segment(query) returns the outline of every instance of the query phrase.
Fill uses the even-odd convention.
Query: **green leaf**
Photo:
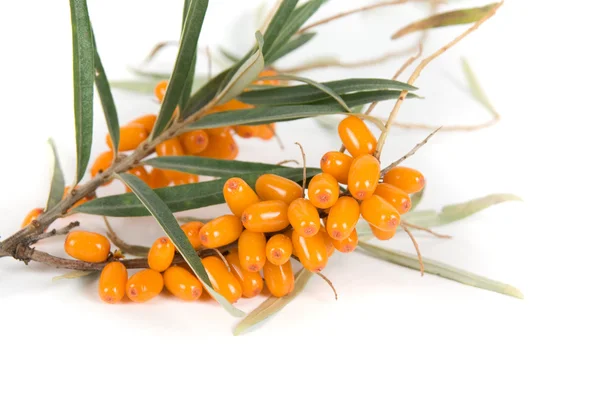
[[[525,298],[520,290],[510,285],[486,278],[467,271],[450,266],[444,263],[429,259],[423,257],[423,261],[425,268],[425,272],[467,285],[522,299]],[[377,258],[415,270],[420,270],[420,265],[418,257],[398,251],[394,251],[359,241],[358,246]]]
[[[303,33],[292,39],[287,43],[279,48],[277,51],[272,53],[265,62],[269,65],[280,59],[304,45],[316,36],[316,32],[310,32],[308,33]]]
[[[341,99],[340,95],[326,85],[327,84],[320,83],[310,79],[293,75],[286,74],[282,74],[273,77],[270,79],[290,80],[299,81],[309,85],[319,90],[328,95],[344,108],[344,109],[350,113],[352,113],[352,111],[342,98]]]
[[[312,84],[278,87],[244,92],[237,97],[242,102],[255,105],[280,105],[303,104],[326,99],[330,97],[330,95]],[[399,91],[406,90],[413,91],[418,89],[413,86],[399,81],[384,79],[376,79],[365,78],[361,79],[348,79],[325,82],[321,83],[336,94],[345,95],[353,93],[383,91]]]
[[[176,107],[180,100],[191,69],[191,64],[195,59],[199,35],[202,27],[208,4],[208,0],[190,0],[189,8],[181,37],[181,42],[173,71],[165,95],[160,111],[151,136],[153,138],[162,132],[171,119]]]
[[[59,159],[55,144],[53,140],[49,138],[48,142],[51,148],[53,156],[54,161],[53,166],[53,172],[51,184],[48,198],[45,211],[47,211],[54,207],[58,203],[62,200],[64,192],[65,186],[65,181],[62,169],[61,168]]]
[[[287,24],[299,0],[283,0],[282,2],[273,16],[264,34],[264,53],[267,54],[271,49],[278,37],[281,31]]]
[[[462,65],[463,71],[466,77],[470,92],[473,97],[477,101],[485,108],[494,116],[498,116],[498,114],[488,98],[485,93],[469,64],[466,58],[462,58]]]
[[[432,28],[436,28],[457,25],[473,23],[478,21],[489,13],[493,9],[497,7],[501,3],[495,3],[480,7],[450,11],[438,14],[432,16],[415,22],[399,30],[393,34],[391,38],[396,39],[415,32]]]
[[[172,242],[210,294],[216,300],[233,316],[240,317],[244,315],[244,313],[232,305],[222,296],[213,289],[208,275],[199,257],[167,205],[162,201],[152,189],[139,178],[131,174],[119,174],[118,177],[130,188],[140,201],[148,210],[163,229]]]
[[[91,153],[93,130],[93,102],[94,80],[94,49],[91,24],[89,18],[86,0],[70,0],[73,52],[73,68],[74,104],[77,157],[76,182],[80,181],[85,174]]]
[[[209,81],[192,95],[183,113],[183,117],[186,118],[190,116],[198,111],[212,100],[217,94],[221,86],[231,70],[231,68],[223,71]]]
[[[145,80],[141,81],[137,80],[119,80],[117,81],[110,81],[110,86],[114,89],[120,89],[135,92],[147,94],[153,94],[155,86],[160,81],[156,80],[155,81]]]
[[[191,95],[192,87],[194,80],[197,58],[197,46],[194,51],[194,55],[189,67],[190,69],[184,84],[179,102],[180,111],[184,109]],[[182,25],[181,33],[183,37],[185,27],[185,23],[189,9],[190,4],[192,0],[185,0],[184,5]]]
[[[94,37],[92,37],[94,41],[94,57],[95,79],[95,84],[102,105],[105,118],[114,149],[118,149],[120,140],[120,129],[117,112],[109,83],[98,52]]]
[[[173,212],[195,209],[224,203],[223,187],[227,179],[232,177],[228,176],[221,179],[198,183],[162,188],[154,190],[156,194],[169,208]],[[87,202],[77,207],[74,212],[117,217],[129,217],[148,216],[149,212],[133,194],[121,194],[98,198]],[[264,173],[273,173],[290,179],[296,182],[302,182],[302,168],[294,168],[278,167],[278,168],[262,172],[235,175],[245,180],[250,186],[254,186],[257,178]],[[307,169],[307,176],[312,177],[320,170],[314,169]]]
[[[235,327],[233,331],[233,335],[239,335],[278,312],[293,300],[305,287],[309,280],[314,275],[306,269],[303,269],[295,275],[294,289],[291,293],[283,297],[279,297],[270,296],[255,309],[246,315]]]
[[[101,273],[99,271],[89,270],[74,270],[69,272],[52,278],[52,282],[55,282],[66,279],[74,279],[83,277],[88,276],[93,274],[97,274]]]
[[[418,206],[421,202],[426,188],[424,186],[423,189],[420,191],[416,193],[410,195],[411,203],[411,210],[414,211]]]

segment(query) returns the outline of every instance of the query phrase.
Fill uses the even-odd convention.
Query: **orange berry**
[[[382,240],[388,240],[394,237],[396,232],[396,230],[386,231],[387,230],[382,230],[372,225],[370,225],[371,230],[373,234],[377,239]]]
[[[169,185],[171,181],[167,178],[163,170],[157,168],[153,168],[149,174],[148,183],[149,186],[154,189],[159,188],[165,187]]]
[[[236,158],[239,152],[238,146],[229,129],[218,129],[215,134],[210,130],[206,130],[209,135],[208,140],[208,144],[204,151],[200,152],[199,156],[219,159],[232,160]]]
[[[120,262],[112,262],[105,265],[102,271],[99,279],[98,292],[101,300],[107,303],[113,304],[121,301],[125,294],[125,290],[128,278],[127,268]]]
[[[266,257],[272,264],[276,265],[280,265],[286,263],[290,258],[292,254],[293,247],[291,239],[291,235],[289,237],[283,234],[276,234],[270,238],[267,242],[266,247]]]
[[[282,297],[292,292],[294,288],[295,279],[290,261],[289,261],[281,265],[276,265],[269,262],[265,264],[263,273],[266,285],[269,290],[274,297]]]
[[[200,241],[201,245],[207,248],[217,248],[235,242],[240,236],[243,230],[242,224],[239,218],[233,215],[223,215],[205,224],[200,231]]]
[[[21,227],[22,228],[23,228],[29,225],[32,221],[37,219],[44,211],[44,209],[42,208],[35,208],[28,213],[22,222]]]
[[[245,209],[241,217],[241,220],[245,228],[251,231],[258,232],[275,232],[285,229],[289,224],[289,220],[287,214],[288,204],[279,200],[270,200],[256,203]]]
[[[404,191],[409,194],[416,193],[422,190],[425,184],[425,179],[422,173],[417,170],[407,167],[399,166],[392,169],[384,175],[383,179],[384,183],[390,184]]]
[[[266,80],[259,80],[254,82],[254,84],[259,85],[279,85],[281,81],[270,79],[272,80],[268,80],[264,79]],[[275,76],[279,74],[275,71],[270,69],[266,69],[257,75],[261,78]]]
[[[353,160],[349,173],[348,180],[348,188],[353,197],[359,200],[363,200],[372,196],[379,181],[380,171],[380,162],[373,155],[364,155],[358,157]]]
[[[378,195],[374,195],[361,203],[360,207],[361,215],[369,224],[382,230],[389,231],[395,230],[400,222],[400,215],[393,205],[388,202]]]
[[[239,237],[238,244],[238,248],[241,267],[249,271],[259,271],[264,266],[266,259],[266,239],[264,234],[259,232],[253,232],[248,230],[244,230]]]
[[[181,228],[190,242],[193,247],[197,250],[202,247],[201,234],[201,230],[205,224],[199,221],[192,221],[194,222],[189,222],[182,225],[181,224]]]
[[[327,220],[327,231],[330,237],[337,240],[342,240],[351,235],[354,228],[360,217],[360,208],[358,202],[352,197],[345,196],[339,198],[338,202],[331,208]]]
[[[163,290],[164,284],[164,280],[162,274],[152,269],[145,269],[136,273],[129,278],[126,285],[126,294],[131,301],[140,303],[148,301],[158,295]]]
[[[331,239],[333,247],[342,253],[346,253],[353,252],[356,248],[358,244],[358,236],[355,228],[350,235],[346,238],[341,240],[337,240]]]
[[[351,156],[345,154],[337,151],[331,151],[324,154],[321,159],[320,166],[323,172],[331,175],[340,183],[345,185],[348,181],[348,176],[351,164],[353,160]]]
[[[262,200],[278,200],[283,201],[289,204],[294,200],[303,197],[302,187],[292,180],[273,174],[263,174],[256,180],[255,188],[258,195]]]
[[[233,129],[236,134],[241,137],[246,139],[256,137],[258,136],[258,132],[260,128],[260,126],[241,125],[236,125],[238,126],[233,126]]]
[[[84,231],[73,231],[68,234],[65,240],[64,247],[66,253],[76,259],[92,263],[99,263],[105,261],[108,257],[110,250],[110,242],[105,236],[96,233]]]
[[[407,193],[400,189],[390,184],[384,183],[379,183],[376,188],[374,194],[380,196],[392,205],[397,210],[399,214],[403,214],[407,212],[411,209],[411,201],[410,197]]]
[[[120,128],[120,134],[119,147],[118,151],[128,151],[136,149],[142,142],[146,140],[149,134],[144,125],[137,123],[130,123],[121,127]],[[114,150],[111,137],[107,133],[106,138],[106,142],[108,146],[111,150]]]
[[[226,257],[226,259],[229,264],[231,272],[241,285],[242,291],[242,296],[246,298],[251,298],[260,294],[263,288],[263,280],[259,272],[251,272],[241,267],[238,250],[233,249]]]
[[[296,232],[297,231],[301,236],[310,237],[315,235],[319,232],[320,224],[320,220],[319,213],[315,206],[308,200],[303,198],[295,199],[289,206],[288,211],[288,216],[290,223]]]
[[[341,121],[338,126],[338,133],[343,144],[350,154],[355,157],[374,153],[377,145],[377,140],[363,121],[359,118],[355,116],[349,116]]]
[[[177,177],[177,178],[172,181],[175,186],[180,185],[191,184],[198,183],[199,181],[199,176],[194,174],[181,172]]]
[[[190,271],[182,267],[176,266],[171,266],[163,274],[164,284],[168,291],[175,296],[186,301],[192,301],[196,300],[201,296],[203,289],[201,283],[194,274],[190,273]]]
[[[219,105],[215,107],[216,111],[228,111],[246,109],[253,108],[254,106],[242,102],[236,99],[232,99],[227,102],[223,104]]]
[[[256,137],[257,137],[264,140],[268,140],[272,139],[275,135],[275,123],[269,123],[271,124],[262,125],[258,126],[258,129],[256,133]]]
[[[164,99],[164,95],[165,96],[168,84],[168,80],[164,80],[162,81],[161,81],[155,86],[154,93],[156,97],[161,104]]]
[[[332,238],[329,236],[325,228],[323,226],[319,229],[325,242],[328,257],[331,257],[335,251],[335,247],[334,247]]]
[[[227,180],[224,185],[223,193],[225,201],[233,214],[240,217],[245,209],[254,204],[259,202],[260,200],[252,188],[241,178],[234,177]]]
[[[319,231],[316,236],[308,237],[302,237],[295,229],[292,234],[292,240],[294,249],[296,252],[300,261],[305,268],[313,272],[319,272],[325,268],[328,258],[327,246],[324,237],[325,237],[323,233]]]
[[[203,130],[196,130],[187,132],[181,135],[180,141],[186,154],[193,155],[198,154],[206,149],[208,145],[209,141],[208,134]]]
[[[242,295],[242,286],[232,273],[228,270],[224,262],[218,256],[210,256],[202,259],[202,261],[214,290],[225,298],[231,303],[237,302]]]
[[[149,114],[139,117],[129,123],[134,123],[143,125],[147,132],[150,133],[152,132],[157,118],[157,115],[153,114]]]
[[[158,156],[181,156],[185,154],[184,150],[179,138],[172,138],[166,140],[162,142],[156,146],[156,152]]]
[[[294,230],[290,226],[290,228],[283,232],[283,235],[287,237],[290,241],[291,244],[292,242],[292,249],[291,253],[292,255],[297,257],[297,254],[293,246],[292,239]],[[277,264],[276,262],[275,264]]]
[[[150,182],[149,181],[149,176],[144,166],[138,166],[126,171],[130,174],[134,175],[146,183]],[[131,189],[127,186],[125,186],[126,190],[127,193],[131,192]]]
[[[148,264],[150,268],[161,273],[171,266],[175,253],[175,246],[168,237],[161,237],[156,240],[151,247],[148,253]]]
[[[311,203],[316,207],[322,209],[326,209],[332,207],[337,201],[339,197],[339,186],[337,180],[331,175],[326,173],[322,173],[314,176],[311,180],[308,186],[308,197]]]
[[[114,152],[110,150],[100,154],[95,160],[91,168],[91,177],[93,178],[97,175],[108,169],[112,164],[114,156]],[[103,185],[107,185],[111,183],[112,179],[102,184]]]

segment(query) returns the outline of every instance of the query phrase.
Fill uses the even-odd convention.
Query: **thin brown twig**
[[[27,243],[32,244],[33,244],[43,239],[55,236],[67,234],[68,232],[74,228],[79,226],[80,225],[79,221],[75,221],[70,223],[66,226],[60,229],[54,229],[48,232],[32,237],[30,241]]]
[[[428,135],[425,139],[416,145],[406,154],[394,162],[389,165],[380,172],[382,176],[396,166],[403,162],[408,158],[413,155],[422,147],[428,142],[430,138],[434,136],[438,132],[439,132],[442,127],[439,127]]]
[[[496,124],[500,121],[500,116],[498,116],[484,123],[471,125],[447,125],[439,128],[439,132],[446,132],[475,131],[483,129],[488,128]],[[432,125],[415,123],[408,123],[394,122],[393,126],[405,129],[426,130],[430,131],[436,129],[436,127]]]
[[[300,149],[302,155],[303,165],[303,174],[302,193],[304,194],[306,187],[307,176],[306,167],[306,156],[303,147],[299,142],[295,142],[295,143]]]
[[[417,230],[424,231],[434,236],[439,238],[448,239],[452,238],[452,236],[438,233],[426,227],[424,227],[409,223],[402,221],[400,225]]]
[[[415,238],[410,231],[406,226],[403,225],[401,226],[410,238],[416,251],[419,260],[421,276],[424,276],[424,264],[420,250],[417,242]]]
[[[320,277],[330,286],[334,293],[336,302],[338,299],[338,295],[336,290],[332,282],[324,275],[320,272],[315,273]]]
[[[114,230],[110,224],[106,216],[102,216],[107,229],[107,235],[111,242],[115,245],[124,253],[135,256],[142,257],[146,257],[150,249],[151,248],[139,245],[133,245],[126,242],[119,237]]]
[[[283,160],[275,164],[278,165],[282,165],[291,163],[295,163],[297,165],[301,164],[296,160],[292,159],[285,159],[287,160]]]

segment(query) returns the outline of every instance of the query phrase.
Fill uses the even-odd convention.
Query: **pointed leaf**
[[[448,265],[431,259],[423,258],[426,273],[432,274],[470,286],[483,289],[518,298],[523,299],[524,297],[520,290],[510,285],[503,283],[460,269]],[[359,247],[377,258],[415,270],[420,270],[420,265],[418,257],[398,251],[394,251],[359,241]]]
[[[281,47],[275,52],[274,52],[265,60],[266,64],[271,65],[276,61],[282,58],[296,50],[307,43],[316,36],[316,32],[311,32],[307,33],[303,33],[292,39],[288,43]]]
[[[277,39],[281,31],[287,24],[299,0],[283,0],[272,18],[264,34],[264,53],[267,54]]]
[[[184,109],[191,95],[192,87],[194,79],[195,72],[197,59],[197,46],[194,51],[193,59],[190,63],[188,75],[186,79],[183,87],[181,96],[179,101],[179,105],[180,111]],[[185,22],[188,13],[191,0],[185,0],[184,3],[183,16],[181,33],[183,36],[185,26]]]
[[[465,57],[462,60],[462,66],[464,74],[465,74],[471,95],[485,108],[494,116],[497,116],[498,114],[488,98],[485,93],[474,73],[467,61]]]
[[[303,82],[319,90],[333,99],[348,112],[352,114],[352,111],[338,93],[337,93],[325,84],[317,82],[313,80],[306,78],[293,75],[285,74],[281,74],[270,78],[276,80],[278,79],[283,80],[291,80]]]
[[[93,102],[94,80],[94,50],[91,26],[86,0],[70,0],[73,52],[73,76],[75,124],[77,156],[76,182],[79,182],[85,174],[90,159],[93,131]]]
[[[91,270],[74,270],[69,272],[52,278],[52,282],[61,281],[59,280],[68,279],[74,279],[83,277],[88,276],[93,274],[97,274],[101,273],[99,271]]]
[[[233,316],[242,317],[244,313],[230,304],[227,300],[213,289],[208,275],[199,257],[190,242],[166,204],[162,201],[150,187],[137,177],[131,174],[119,174],[118,177],[129,187],[160,225],[201,282],[206,290]]]
[[[51,148],[53,156],[53,172],[51,184],[48,198],[45,211],[47,211],[51,209],[58,203],[61,201],[64,193],[65,185],[65,181],[62,169],[61,168],[56,147],[54,141],[50,138],[48,142]]]

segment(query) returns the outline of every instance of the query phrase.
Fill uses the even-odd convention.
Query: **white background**
[[[302,294],[273,319],[242,338],[230,335],[235,321],[213,303],[185,303],[162,297],[145,304],[103,305],[97,298],[95,280],[50,281],[59,271],[43,266],[0,259],[0,400],[57,396],[66,399],[186,398],[197,399],[297,399],[309,397],[337,399],[351,395],[371,399],[538,399],[549,396],[581,400],[598,399],[597,262],[592,253],[597,225],[597,190],[598,82],[596,1],[508,1],[493,20],[435,62],[423,73],[417,84],[427,100],[406,102],[399,115],[400,121],[436,124],[468,124],[486,121],[487,113],[461,89],[460,57],[466,55],[503,120],[492,129],[467,133],[441,133],[407,163],[425,172],[429,185],[422,208],[435,208],[495,192],[517,193],[525,201],[498,205],[476,216],[438,230],[455,236],[451,241],[418,236],[424,255],[515,285],[524,292],[526,300],[518,300],[419,273],[358,254],[335,256],[326,271],[341,297],[336,302],[326,284],[314,278]],[[50,173],[46,138],[55,138],[67,178],[75,174],[69,10],[68,1],[0,2],[2,102],[2,183],[0,236],[5,237],[17,229],[26,212],[45,203]],[[104,68],[112,79],[131,78],[126,66],[136,65],[156,42],[178,39],[182,1],[88,1]],[[425,14],[426,8],[405,4],[325,26],[315,42],[280,64],[289,66],[322,55],[339,55],[348,62],[407,45],[389,41],[389,35],[408,21]],[[247,50],[256,28],[258,1],[212,0],[200,41],[216,53],[219,43],[239,54]],[[294,141],[305,144],[310,165],[317,165],[322,152],[339,147],[336,132],[325,132],[314,122],[302,121],[278,125],[286,148],[282,153],[275,142],[240,141],[240,159],[276,161],[299,156]],[[111,219],[116,229],[128,241],[149,244],[161,231],[149,217],[136,220]],[[151,97],[115,91],[116,102],[122,122],[158,109]],[[329,69],[307,75],[322,80],[343,77],[390,77],[403,59],[360,70]],[[383,159],[388,162],[410,149],[426,132],[397,131],[388,143]],[[427,55],[465,29],[461,27],[434,31],[425,50]],[[96,107],[94,155],[104,150],[105,127],[100,107]],[[332,0],[317,14],[321,18],[365,2]],[[103,230],[100,218],[80,218],[88,229]],[[406,237],[387,244],[406,251],[413,251]],[[175,51],[166,51],[156,66],[168,68]],[[60,240],[39,247],[62,253]],[[213,208],[195,213],[208,218],[223,209]],[[259,300],[239,302],[241,309],[250,310]],[[483,2],[455,1],[457,7]],[[121,190],[116,183],[107,193]],[[375,114],[385,115],[386,105]]]

